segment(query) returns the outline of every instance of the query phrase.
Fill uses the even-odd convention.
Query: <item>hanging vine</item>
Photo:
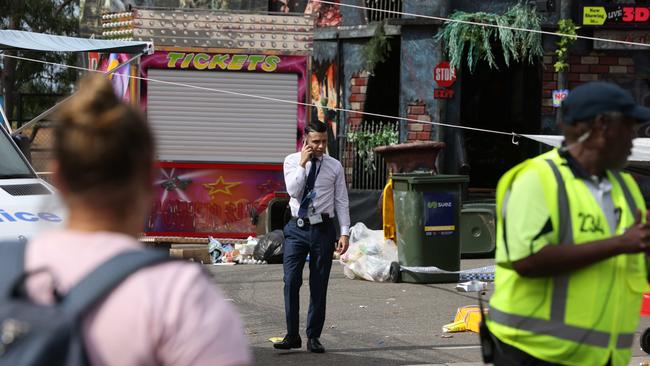
[[[386,61],[391,51],[390,41],[391,37],[386,35],[384,29],[384,23],[378,24],[373,36],[363,48],[362,53],[366,62],[366,70],[372,74],[377,64],[378,64]]]
[[[558,42],[556,43],[557,47],[555,51],[557,59],[554,65],[555,72],[563,72],[569,70],[568,56],[569,58],[568,50],[571,45],[575,42],[577,33],[576,30],[580,28],[576,26],[571,19],[561,19],[558,23],[558,34],[562,34],[567,36],[561,36]]]
[[[535,30],[541,30],[540,18],[532,7],[520,2],[501,15],[483,12],[470,13],[459,11],[453,13],[449,18],[460,22],[447,22],[441,29],[436,37],[437,41],[442,41],[449,56],[451,66],[457,69],[461,68],[464,56],[470,72],[474,72],[479,61],[486,61],[491,68],[498,69],[497,62],[492,47],[492,43],[495,39],[500,42],[506,67],[512,61],[533,63],[535,59],[543,56],[542,36],[538,33],[520,31],[504,28],[503,26]],[[466,23],[461,22],[471,22],[498,25],[503,27],[497,28]]]

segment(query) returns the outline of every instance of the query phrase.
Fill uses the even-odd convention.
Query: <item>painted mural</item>
[[[164,235],[245,237],[255,234],[254,218],[267,208],[270,200],[284,190],[282,166],[256,165],[221,165],[161,163],[155,183],[155,198],[146,227],[147,235]]]
[[[335,62],[314,62],[312,71],[310,88],[312,105],[311,110],[311,121],[319,121],[328,125],[328,150],[331,156],[338,157],[338,142],[337,138],[339,125],[338,120],[339,115],[336,109],[339,108],[339,99],[340,91],[338,73],[338,69]]]
[[[135,76],[132,68],[130,65],[126,65],[112,73],[108,77],[112,84],[116,94],[119,98],[126,102],[135,103],[136,99],[135,94],[135,84],[131,78]],[[88,52],[88,65],[90,69],[106,72],[113,70],[119,65],[129,60],[131,55],[125,54],[115,54],[117,53],[106,54],[95,52]]]

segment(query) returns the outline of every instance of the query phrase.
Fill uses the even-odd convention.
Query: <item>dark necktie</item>
[[[301,203],[298,214],[299,217],[303,217],[307,216],[309,204],[311,203],[311,197],[306,196],[313,190],[316,178],[317,168],[316,166],[319,159],[315,158],[311,158],[311,166],[303,192],[302,202]]]

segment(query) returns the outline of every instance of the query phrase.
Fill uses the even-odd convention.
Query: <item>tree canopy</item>
[[[34,116],[52,106],[54,100],[46,95],[58,95],[71,93],[76,76],[76,70],[67,68],[7,57],[2,57],[0,73],[0,88],[5,101],[4,106],[9,119],[14,120],[18,118],[18,105],[21,95],[34,94],[38,97],[22,98],[23,112],[22,118],[26,119]],[[5,29],[10,29],[69,36],[77,36],[79,32],[79,7],[78,0],[0,0],[0,28]],[[2,51],[4,55],[36,59],[57,64],[75,65],[77,55],[69,53],[50,52]]]

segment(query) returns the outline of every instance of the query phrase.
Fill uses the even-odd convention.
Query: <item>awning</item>
[[[147,42],[91,39],[52,35],[37,33],[15,30],[0,30],[0,49],[9,50],[25,50],[59,52],[93,52],[116,53],[126,53],[135,54],[140,53],[149,54],[153,53],[153,42]]]
[[[631,156],[628,159],[628,161],[633,162],[650,162],[650,138],[637,138],[633,140],[633,147]],[[521,136],[553,146],[558,147],[560,146],[564,138],[563,136],[557,135],[530,135],[526,134]]]

